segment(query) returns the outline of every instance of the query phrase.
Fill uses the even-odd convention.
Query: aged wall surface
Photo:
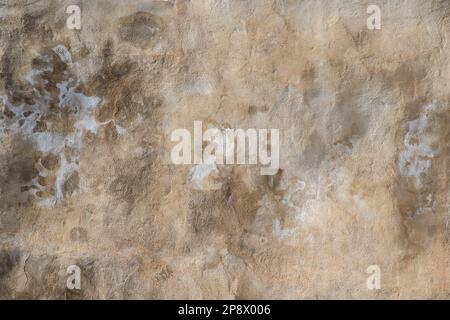
[[[0,299],[87,299],[156,298],[223,299],[366,298],[371,299],[450,298],[449,232],[450,44],[450,0],[369,1],[337,0],[171,0],[167,1],[119,0],[0,0]],[[278,129],[280,165],[276,175],[260,175],[261,164],[206,164],[176,165],[171,159],[171,132],[182,127],[193,132],[194,121],[201,121],[204,129]],[[67,288],[67,267],[77,264],[81,271],[81,289]],[[368,5],[377,5],[381,11],[381,29],[368,29]],[[80,7],[81,27],[75,30],[67,24],[73,11],[65,12],[71,4]],[[367,286],[373,271],[381,276],[380,287]]]

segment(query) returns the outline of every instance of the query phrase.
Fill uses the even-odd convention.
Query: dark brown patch
[[[88,237],[88,233],[87,233],[86,229],[79,227],[74,227],[76,228],[72,228],[70,232],[70,237],[72,241],[80,241],[84,242],[87,241]]]
[[[64,184],[63,187],[63,192],[64,196],[71,196],[79,187],[79,176],[78,172],[73,172],[67,179]]]
[[[223,231],[230,236],[235,236],[244,228],[253,221],[258,207],[258,201],[262,195],[258,189],[250,190],[241,183],[238,176],[234,174],[224,182],[220,190],[208,191],[192,191],[191,198],[189,202],[189,211],[190,209],[189,221],[192,226],[194,233],[201,234],[205,232],[211,232],[211,230],[219,230]]]
[[[59,166],[60,159],[59,155],[50,154],[46,156],[44,156],[41,160],[41,162],[44,167],[49,170],[53,170],[58,168]]]
[[[161,37],[163,32],[163,24],[162,19],[147,12],[138,12],[130,16],[125,17],[119,20],[118,33],[121,40],[131,44],[136,47],[143,49],[149,48],[159,42],[159,37]]]
[[[10,250],[2,249],[4,250],[0,250],[0,279],[4,277],[10,272],[11,272],[14,267],[17,266],[20,260],[20,252],[17,250]]]

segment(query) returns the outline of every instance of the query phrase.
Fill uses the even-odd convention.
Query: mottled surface
[[[289,0],[51,1],[0,0],[0,298],[56,298],[60,299],[125,298],[242,298],[383,298],[450,298],[449,232],[450,44],[450,0],[373,1]],[[170,163],[171,133],[176,128],[191,128],[195,119],[207,126],[222,128],[280,128],[280,170],[276,176],[261,176],[257,165],[217,165],[217,170]],[[82,271],[81,290],[66,289],[66,268],[76,263]],[[72,4],[81,6],[82,30],[68,30],[66,7]],[[367,5],[376,4],[381,8],[382,30],[367,30]],[[381,271],[381,290],[368,290],[366,268],[377,264]]]

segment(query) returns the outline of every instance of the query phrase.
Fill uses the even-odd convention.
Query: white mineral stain
[[[417,119],[413,120],[408,123],[408,131],[404,140],[405,149],[400,153],[399,167],[401,174],[406,177],[414,177],[418,185],[422,185],[422,174],[428,174],[432,164],[432,158],[435,156],[434,151],[428,144],[426,138],[426,131],[429,125],[428,122],[428,116],[427,111],[431,111],[434,107],[430,104],[426,109]]]
[[[127,132],[128,131],[124,128],[118,125],[114,124],[117,132],[119,135],[120,136],[124,136]]]
[[[47,81],[41,78],[43,73],[49,72],[53,72],[53,67],[51,57],[47,55],[43,55],[39,57],[41,61],[45,62],[46,65],[43,68],[39,69],[33,69],[27,74],[26,79],[32,86],[36,86],[41,84],[45,84],[48,82]]]
[[[53,50],[59,57],[63,63],[70,64],[72,63],[72,58],[70,53],[67,48],[63,45],[59,45],[55,47],[54,46]]]
[[[198,190],[215,190],[220,189],[221,185],[222,184],[208,183],[208,178],[212,172],[219,172],[215,163],[204,163],[202,164],[198,164],[192,167],[189,173],[188,178],[188,182],[192,187],[193,189]]]
[[[276,238],[279,239],[284,239],[286,238],[296,236],[294,235],[298,234],[299,228],[300,227],[296,226],[292,228],[286,228],[282,227],[279,219],[277,217],[274,222],[273,228],[273,232]]]
[[[37,132],[32,134],[32,138],[36,145],[38,150],[46,154],[57,154],[62,152],[64,148],[65,144],[65,140],[63,135],[61,134],[46,132]]]
[[[314,216],[314,210],[317,210],[318,204],[315,199],[308,199],[303,204],[297,203],[292,199],[298,194],[303,194],[307,184],[301,180],[297,180],[294,184],[290,185],[285,177],[281,182],[281,190],[285,191],[285,196],[281,201],[287,208],[291,209],[293,213],[292,215],[294,223],[292,227],[283,227],[279,218],[275,218],[272,231],[275,238],[281,240],[294,237],[299,233],[306,222],[307,218]]]
[[[425,190],[427,186],[425,181],[430,174],[433,159],[438,155],[438,152],[431,147],[429,143],[430,137],[426,134],[430,129],[431,124],[429,120],[429,115],[433,112],[437,111],[438,108],[434,103],[425,107],[425,109],[417,119],[413,120],[408,123],[408,131],[405,136],[404,141],[405,149],[400,153],[399,168],[401,175],[408,178],[413,178],[415,182],[415,187],[419,190]],[[430,193],[423,201],[424,202],[422,206],[416,209],[415,214],[419,215],[432,213],[434,203],[433,198],[433,194]]]
[[[51,96],[43,86],[48,82],[42,78],[44,73],[53,72],[52,59],[47,55],[38,57],[45,65],[40,69],[32,69],[26,77],[27,81],[32,85],[35,96],[34,104],[13,106],[7,96],[0,96],[1,103],[13,114],[12,118],[0,119],[1,132],[5,131],[22,134],[34,142],[36,149],[44,155],[58,155],[60,160],[60,166],[56,173],[56,181],[54,186],[55,194],[40,199],[39,205],[49,207],[64,199],[64,186],[68,178],[79,170],[80,154],[82,147],[82,139],[85,132],[97,134],[99,127],[111,122],[99,123],[95,117],[95,111],[101,101],[100,97],[88,96],[76,91],[81,81],[71,78],[65,79],[55,85],[59,89],[58,106],[70,113],[75,117],[72,131],[64,132],[47,131],[53,127],[51,121],[46,121],[47,132],[34,132],[38,122],[48,113]],[[58,45],[52,49],[65,64],[72,65],[72,58],[70,53],[64,45]],[[53,186],[43,186],[39,184],[37,176],[30,181],[30,194],[36,195],[38,191],[48,191]],[[36,166],[41,177],[48,177],[48,172],[39,160]],[[119,135],[124,135],[127,131],[113,122]],[[67,147],[76,151],[68,158],[65,153]],[[80,177],[80,183],[86,186],[86,182]],[[64,72],[64,76],[68,77],[68,73]]]
[[[189,96],[190,95],[209,95],[212,93],[213,89],[213,84],[210,80],[205,77],[200,77],[202,78],[197,79],[187,86],[185,94]]]

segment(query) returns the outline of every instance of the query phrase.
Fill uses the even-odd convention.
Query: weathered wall
[[[119,1],[2,1],[0,10],[0,298],[390,298],[449,298],[449,187],[450,0],[372,1],[263,0]],[[170,159],[172,130],[191,127],[196,119],[218,128],[280,128],[280,170],[276,176],[261,176],[257,165],[221,165],[204,181],[192,183],[192,166],[175,166]],[[82,270],[82,290],[66,289],[66,267],[76,263]],[[74,3],[81,7],[81,31],[66,28],[66,7]],[[382,30],[367,30],[367,5],[376,4],[381,8]],[[368,290],[366,268],[377,264],[381,271],[381,290]]]

